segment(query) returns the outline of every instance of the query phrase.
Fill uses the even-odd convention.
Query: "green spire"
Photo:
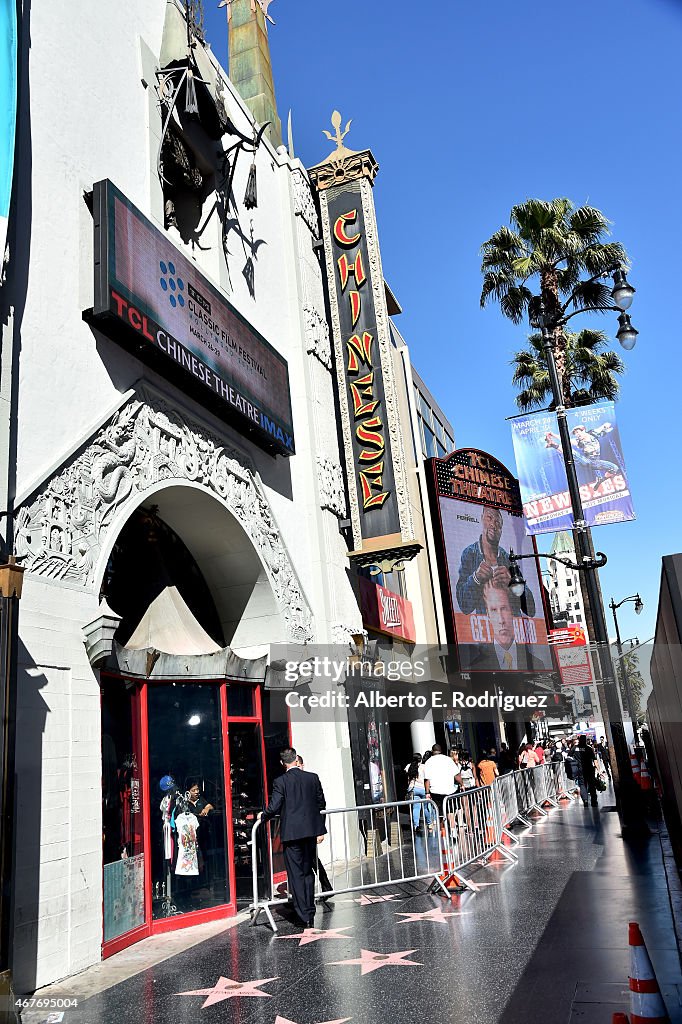
[[[274,147],[282,145],[281,122],[277,112],[265,13],[269,3],[261,4],[260,0],[229,0],[229,75],[231,81],[247,105],[258,124],[270,123],[267,134]]]

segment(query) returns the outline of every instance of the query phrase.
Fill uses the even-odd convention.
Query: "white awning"
[[[134,650],[154,649],[160,652],[172,655],[195,655],[214,654],[222,649],[206,632],[194,616],[175,586],[171,586],[164,589],[150,605],[130,638],[125,645],[125,649]]]

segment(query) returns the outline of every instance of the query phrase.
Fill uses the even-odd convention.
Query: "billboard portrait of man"
[[[510,579],[510,565],[509,554],[500,544],[503,528],[503,519],[501,510],[487,506],[483,506],[480,519],[481,525],[481,533],[478,539],[464,549],[461,556],[456,591],[456,596],[460,612],[467,614],[475,612],[486,615],[486,605],[483,592],[486,585],[491,582],[497,588],[508,587]],[[532,618],[535,614],[535,598],[528,588],[520,602],[519,610]],[[513,599],[518,606],[518,599]]]
[[[530,645],[517,643],[514,625],[514,612],[512,608],[512,596],[507,586],[498,586],[491,580],[484,585],[483,592],[487,618],[492,632],[492,642],[481,646],[478,653],[471,661],[470,669],[475,670],[494,671],[498,670],[515,671],[527,671],[542,670],[548,668],[542,659],[534,654]]]

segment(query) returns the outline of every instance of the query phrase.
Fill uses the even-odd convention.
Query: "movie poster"
[[[546,630],[540,582],[536,560],[530,559],[519,562],[527,589],[521,598],[514,597],[509,587],[509,551],[513,550],[515,554],[533,554],[532,541],[527,537],[523,518],[491,506],[481,505],[441,496],[439,502],[450,592],[461,672],[488,671],[529,672],[551,670],[552,664]]]
[[[586,522],[591,526],[634,520],[635,516],[615,414],[614,404],[610,402],[598,405],[574,408],[567,410],[567,421]],[[524,512],[528,533],[535,534],[571,529],[573,519],[556,413],[542,412],[515,418],[512,422],[512,435]]]

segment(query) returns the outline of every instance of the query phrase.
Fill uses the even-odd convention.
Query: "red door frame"
[[[175,679],[169,677],[162,680],[136,680],[141,738],[141,758],[140,783],[143,819],[145,910],[145,923],[137,928],[102,944],[102,960],[107,958],[148,936],[176,930],[213,920],[232,917],[236,914],[234,847],[233,831],[230,826],[232,819],[232,797],[230,767],[229,723],[250,723],[259,726],[260,733],[263,791],[267,798],[268,787],[262,712],[262,685],[245,684],[240,680],[220,679],[207,680]],[[152,920],[152,896],[151,857],[146,854],[151,848],[151,795],[148,791],[149,767],[148,718],[148,685],[168,685],[174,682],[218,686],[220,704],[227,843],[226,850],[230,901],[216,907],[199,910],[156,921]],[[226,689],[231,685],[248,685],[254,691],[254,715],[230,717]],[[103,678],[125,679],[130,678],[112,673],[102,673]]]

